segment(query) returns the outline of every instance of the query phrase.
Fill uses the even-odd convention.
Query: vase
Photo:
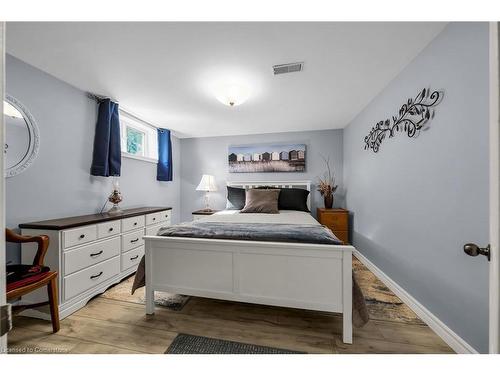
[[[331,195],[325,195],[324,198],[324,204],[325,208],[330,209],[333,207],[333,201],[334,199],[333,194],[329,194]]]

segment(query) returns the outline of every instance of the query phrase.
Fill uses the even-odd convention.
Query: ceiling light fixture
[[[240,105],[247,100],[249,95],[248,90],[244,87],[240,85],[232,84],[228,84],[230,85],[225,85],[221,87],[218,91],[216,95],[216,99],[222,103],[226,105],[231,107]]]

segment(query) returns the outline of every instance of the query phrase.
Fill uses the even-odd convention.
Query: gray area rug
[[[179,334],[173,341],[165,353],[166,354],[306,354],[305,352],[301,352],[269,347],[255,345],[223,340],[185,334]]]
[[[145,288],[143,287],[137,289],[133,295],[131,293],[132,284],[133,284],[134,275],[133,275],[112,287],[102,294],[102,297],[117,300],[131,302],[141,304],[145,304]],[[162,292],[155,292],[155,305],[176,311],[180,311],[188,301],[189,297],[187,296]]]

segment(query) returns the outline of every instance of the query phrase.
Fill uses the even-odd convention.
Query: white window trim
[[[138,160],[152,163],[157,164],[158,162],[158,160],[157,159],[141,156],[131,154],[126,152],[123,152],[121,153],[122,157]]]
[[[157,127],[152,125],[147,122],[124,110],[120,109],[119,111],[120,119],[125,120],[120,122],[120,127],[122,151],[121,153],[122,157],[153,163],[158,164]],[[126,152],[126,129],[127,125],[145,133],[144,148],[145,146],[145,153],[150,155],[152,154],[157,157],[134,155]],[[154,135],[152,132],[153,129]],[[125,145],[124,141],[125,138]]]

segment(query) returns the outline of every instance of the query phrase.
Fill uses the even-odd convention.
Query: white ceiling
[[[445,23],[278,23],[39,23],[7,23],[7,52],[83,90],[116,98],[122,107],[159,126],[168,127],[181,137],[212,136],[339,128],[343,128],[444,28]],[[223,105],[215,99],[215,90],[220,84],[237,83],[245,85],[250,91],[249,100],[240,106],[232,108]],[[272,65],[304,60],[304,72],[273,76]]]

